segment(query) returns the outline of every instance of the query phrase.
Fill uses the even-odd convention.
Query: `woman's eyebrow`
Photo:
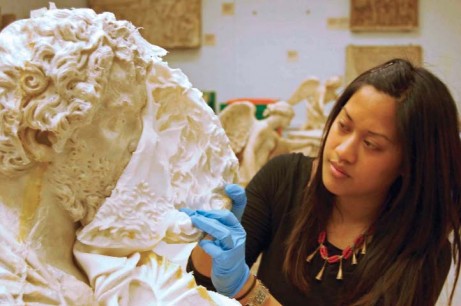
[[[349,114],[345,106],[341,109],[345,112],[345,113],[349,120],[353,122],[354,120],[352,118]]]
[[[388,141],[392,143],[396,143],[393,140],[384,134],[378,133],[373,131],[367,130],[367,133],[373,136],[381,137]],[[353,118],[350,115],[347,110],[345,106],[341,109],[343,109],[345,114],[350,121],[353,122],[354,122]]]

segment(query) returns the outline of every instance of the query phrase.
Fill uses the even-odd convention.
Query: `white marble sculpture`
[[[340,87],[342,82],[340,77],[334,76],[326,80],[323,85],[317,77],[310,77],[301,83],[300,85],[287,101],[289,104],[294,105],[302,101],[305,101],[306,107],[306,121],[301,128],[301,130],[323,129],[325,123],[328,116],[331,104],[334,103],[337,97],[337,91]]]
[[[160,243],[173,242],[179,245],[196,241],[200,233],[192,225],[189,218],[176,209],[183,207],[210,209],[230,208],[229,200],[221,191],[225,184],[237,181],[238,163],[218,119],[181,71],[170,67],[160,58],[167,52],[146,42],[133,25],[125,21],[117,21],[111,13],[96,14],[90,9],[59,10],[52,7],[36,11],[32,18],[17,21],[3,30],[0,37],[0,305],[240,305],[235,301],[208,291],[196,285],[192,276],[170,260],[175,254],[157,254],[156,249]]]
[[[287,101],[292,105],[298,104],[299,102],[304,101],[306,106],[306,120],[299,130],[294,130],[287,132],[287,138],[294,140],[302,141],[306,142],[306,146],[292,150],[292,152],[300,152],[308,156],[316,156],[320,147],[323,132],[323,128],[325,124],[331,108],[338,96],[337,92],[341,85],[341,77],[333,76],[328,79],[323,83],[316,77],[310,77],[303,81],[300,85]]]
[[[294,112],[291,105],[284,101],[279,101],[268,105],[263,115],[268,117],[258,121],[255,116],[256,108],[254,104],[248,101],[239,101],[228,105],[219,115],[220,119],[228,137],[229,137],[233,151],[238,156],[240,164],[239,174],[240,178],[240,184],[246,185],[261,167],[271,158],[277,155],[289,152],[297,148],[306,146],[306,141],[291,140],[286,138],[281,135],[281,131],[289,125],[294,115]]]

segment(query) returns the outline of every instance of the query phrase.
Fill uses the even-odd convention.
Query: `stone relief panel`
[[[384,1],[380,0],[351,0],[350,5],[350,27],[352,31],[407,31],[416,29],[418,26],[418,0],[388,0]]]
[[[141,35],[151,43],[167,49],[182,48],[195,48],[200,47],[201,41],[201,0],[118,0],[114,1],[110,0],[89,0],[89,6],[98,13],[107,12],[105,11],[113,12],[118,19],[127,20],[133,23],[136,27],[140,28]]]
[[[422,50],[421,46],[413,45],[400,45],[378,46],[363,46],[349,45],[346,49],[346,71],[345,75],[346,79],[346,84],[350,82],[361,73],[390,59],[399,57],[407,59],[418,65],[422,65]]]

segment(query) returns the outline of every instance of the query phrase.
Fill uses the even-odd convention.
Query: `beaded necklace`
[[[315,251],[309,255],[306,259],[307,262],[310,263],[317,252],[319,252],[321,257],[324,261],[322,268],[316,276],[316,280],[322,280],[323,274],[327,263],[330,264],[339,263],[339,267],[336,279],[341,280],[343,279],[342,264],[343,260],[348,260],[352,255],[352,265],[356,265],[358,263],[356,255],[359,252],[364,255],[366,252],[366,245],[369,241],[371,239],[371,235],[363,234],[357,238],[352,246],[348,246],[342,251],[341,255],[335,255],[329,256],[327,247],[325,245],[326,235],[326,231],[321,231],[318,237],[318,241],[319,245]]]

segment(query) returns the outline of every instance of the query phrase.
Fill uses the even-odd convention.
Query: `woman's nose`
[[[358,142],[354,136],[352,135],[348,135],[347,137],[343,137],[340,142],[336,147],[335,150],[337,155],[340,160],[346,162],[350,163],[354,163],[356,161],[357,157]]]

